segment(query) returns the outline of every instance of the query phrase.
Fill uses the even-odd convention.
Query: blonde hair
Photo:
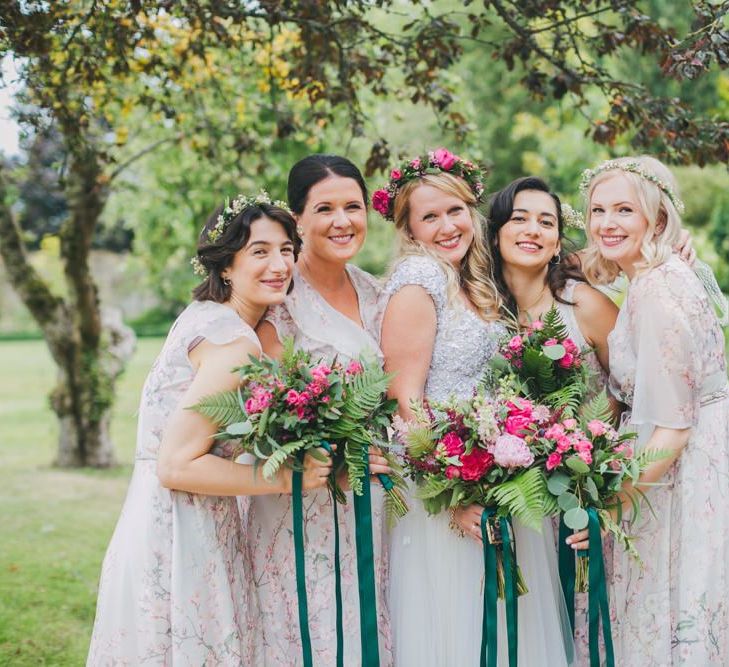
[[[398,251],[396,262],[406,256],[430,256],[441,266],[446,276],[448,297],[453,303],[457,299],[461,286],[484,320],[498,320],[501,306],[501,299],[493,277],[493,264],[490,252],[485,242],[485,220],[476,207],[477,200],[469,185],[462,179],[445,172],[434,174],[428,174],[408,182],[400,188],[395,199],[393,208],[398,240]],[[473,222],[474,238],[462,261],[460,273],[436,252],[411,236],[409,230],[410,198],[414,190],[422,185],[430,185],[449,195],[459,198],[467,205]]]
[[[583,273],[592,284],[605,284],[613,282],[622,271],[616,262],[605,259],[601,254],[590,229],[591,201],[594,190],[600,184],[618,175],[626,179],[633,189],[641,212],[649,225],[641,245],[642,260],[636,267],[636,273],[641,273],[666,262],[673,252],[674,245],[678,242],[682,228],[681,217],[672,200],[658,185],[636,173],[621,170],[619,164],[638,163],[643,170],[655,176],[678,192],[674,176],[662,162],[650,156],[640,156],[614,159],[617,168],[601,171],[591,180],[587,191],[586,234],[588,243],[582,261]]]

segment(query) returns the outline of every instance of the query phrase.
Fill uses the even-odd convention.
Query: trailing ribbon
[[[302,477],[302,470],[294,470],[292,476],[292,511],[294,544],[298,610],[299,614],[299,624],[302,646],[303,667],[313,667],[312,653],[308,619],[308,608],[306,586],[304,542],[303,537]]]
[[[365,467],[365,475],[362,486],[363,490],[362,495],[353,494],[355,525],[360,614],[361,667],[379,667],[379,655],[374,566],[374,553],[372,533],[371,498],[371,492],[369,480],[369,461],[367,449],[364,453]]]
[[[483,546],[485,578],[481,650],[480,663],[481,667],[497,667],[497,609],[498,587],[498,550],[500,546],[504,577],[504,591],[506,614],[509,667],[517,667],[518,633],[518,610],[517,567],[515,549],[512,545],[510,530],[511,526],[510,518],[496,517],[494,508],[484,508],[481,518],[481,531]],[[498,542],[498,535],[494,540],[490,539],[489,522],[496,519],[501,542]]]
[[[600,620],[602,625],[607,667],[614,667],[615,663],[608,603],[604,562],[602,550],[602,538],[596,508],[587,508],[588,524],[589,552],[578,552],[577,557],[588,557],[588,602],[590,667],[600,667],[599,642]],[[559,536],[559,568],[563,591],[573,632],[574,630],[574,601],[576,568],[574,551],[565,542],[570,533],[561,516]]]
[[[331,497],[333,508],[334,534],[334,558],[335,592],[336,630],[336,645],[337,667],[343,667],[344,663],[343,636],[343,613],[342,590],[341,568],[340,561],[340,539],[338,517],[338,503],[336,498],[336,494],[332,492]],[[332,447],[328,442],[322,441],[321,446],[332,456]],[[334,471],[331,472],[331,485],[332,489],[336,489],[336,477]]]

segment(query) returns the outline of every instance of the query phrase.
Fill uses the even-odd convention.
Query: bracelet
[[[450,516],[449,527],[452,530],[461,538],[465,537],[466,533],[465,532],[456,521],[455,515],[457,508],[452,506],[448,511]]]

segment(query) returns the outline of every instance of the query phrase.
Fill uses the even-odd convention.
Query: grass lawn
[[[119,384],[112,429],[120,467],[107,471],[69,471],[52,468],[56,443],[56,423],[46,398],[55,376],[52,362],[43,341],[0,342],[0,666],[84,665],[95,609],[96,591],[101,562],[124,499],[134,451],[137,407],[143,381],[162,343],[162,339],[141,339],[135,354]]]

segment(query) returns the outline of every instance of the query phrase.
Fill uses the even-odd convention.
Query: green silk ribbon
[[[485,579],[480,667],[497,667],[498,653],[497,627],[498,569],[498,545],[490,543],[488,532],[488,521],[495,516],[494,508],[484,508],[481,517],[481,531],[483,546]],[[512,544],[510,531],[511,518],[498,517],[498,525],[501,536],[501,553],[504,576],[504,591],[506,614],[509,667],[516,667],[518,646],[518,611],[517,566],[515,548]]]
[[[600,667],[599,640],[600,621],[602,620],[602,627],[605,650],[605,666],[611,667],[615,665],[604,562],[602,548],[602,539],[597,511],[595,508],[587,508],[589,548],[587,552],[579,551],[577,557],[588,557],[588,606],[590,667]],[[566,539],[571,533],[561,517],[559,535],[559,568],[563,591],[572,629],[574,632],[574,604],[576,567],[574,550],[566,544]]]
[[[364,453],[365,465],[365,475],[362,486],[363,490],[362,495],[353,494],[357,559],[360,617],[361,661],[362,667],[380,667],[379,655],[374,566],[374,553],[372,532],[371,493],[369,475],[369,461],[367,449]]]
[[[302,646],[303,667],[313,667],[313,663],[311,643],[308,619],[308,608],[306,586],[304,541],[303,536],[302,470],[294,470],[292,476],[292,509],[295,562],[299,624]]]

